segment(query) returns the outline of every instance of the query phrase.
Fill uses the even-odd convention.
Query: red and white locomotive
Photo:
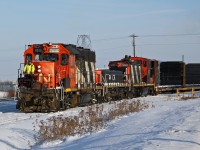
[[[153,94],[155,90],[155,86],[157,83],[157,61],[138,57],[126,57],[118,61],[111,61],[109,64],[109,69],[96,69],[95,65],[96,61],[95,52],[84,48],[69,44],[57,43],[45,43],[43,44],[37,44],[29,45],[24,54],[24,63],[21,64],[18,73],[17,104],[17,109],[26,112],[45,112],[63,110],[69,107],[73,107],[87,105],[93,103],[115,100],[149,94],[149,93]],[[33,81],[23,76],[23,64],[29,61],[30,59],[35,67],[35,71],[33,75]]]

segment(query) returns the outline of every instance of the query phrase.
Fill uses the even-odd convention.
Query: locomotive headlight
[[[40,67],[42,66],[38,65],[38,69],[42,68]]]
[[[41,69],[38,69],[38,72],[41,72]]]

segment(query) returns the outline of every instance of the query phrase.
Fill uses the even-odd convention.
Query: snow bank
[[[96,133],[84,135],[85,136],[73,136],[68,138],[64,137],[61,139],[50,142],[41,143],[37,144],[37,132],[33,129],[37,129],[37,122],[38,122],[52,116],[58,116],[61,114],[69,115],[76,114],[83,108],[74,108],[62,112],[41,114],[39,113],[29,113],[27,114],[12,110],[8,113],[3,113],[9,110],[1,111],[6,108],[0,107],[0,131],[0,147],[2,150],[7,149],[47,149],[71,149],[69,150],[78,149],[100,149],[104,150],[108,149],[111,150],[126,149],[157,150],[165,150],[169,149],[178,150],[182,149],[187,150],[200,150],[200,99],[192,99],[185,101],[179,99],[174,96],[168,95],[159,95],[133,99],[134,100],[138,99],[144,102],[152,103],[154,107],[117,119],[109,123],[108,127]],[[12,104],[14,109],[13,102],[7,101],[4,105],[9,108]],[[112,107],[108,104],[102,104],[106,107]]]

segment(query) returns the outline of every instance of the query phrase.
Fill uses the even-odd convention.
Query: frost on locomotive
[[[24,54],[24,63],[20,64],[18,71],[17,106],[16,104],[17,109],[27,112],[44,111],[56,111],[65,109],[70,106],[73,107],[89,102],[92,98],[91,89],[92,91],[95,81],[95,63],[96,59],[95,52],[89,49],[85,49],[81,47],[77,47],[74,45],[68,45],[60,43],[49,44],[46,43],[42,44],[37,44],[29,45]],[[35,71],[33,75],[33,81],[29,78],[24,77],[23,72],[23,68],[25,63],[29,61],[30,59],[35,67]],[[81,94],[82,99],[78,98],[78,94]],[[78,92],[76,91],[81,88],[81,91]]]

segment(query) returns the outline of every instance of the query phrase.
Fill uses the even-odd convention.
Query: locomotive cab
[[[54,45],[45,44],[41,45],[37,45],[29,46],[28,50],[25,51],[24,56],[24,63],[29,62],[27,61],[31,60],[35,67],[34,77],[34,80],[42,84],[48,88],[55,88],[60,86],[60,79],[67,81],[69,81],[69,52],[65,50],[63,50],[62,46],[58,45]],[[68,88],[70,88],[70,86],[68,83]],[[65,86],[66,86],[67,89],[67,83]]]
[[[153,84],[158,85],[158,61],[153,59],[149,59],[141,57],[132,57],[129,59],[134,60],[135,64],[141,65],[141,70],[142,80],[143,82],[148,84],[149,83]]]

